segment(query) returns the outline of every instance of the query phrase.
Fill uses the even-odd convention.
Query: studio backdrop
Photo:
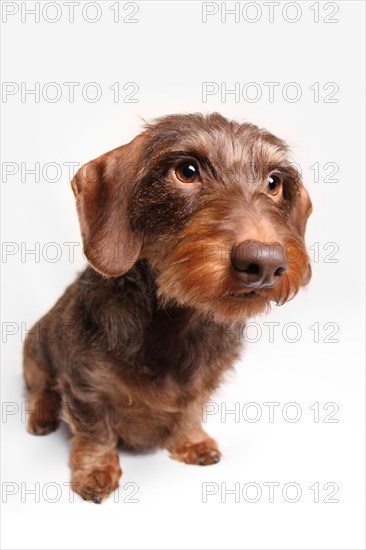
[[[360,1],[314,2],[82,1],[1,2],[2,34],[2,257],[2,367],[1,524],[3,549],[291,549],[364,549],[364,187],[364,3]],[[86,502],[70,489],[70,433],[67,425],[44,437],[35,437],[26,430],[30,414],[22,372],[23,344],[32,326],[48,311],[86,265],[71,180],[83,164],[130,141],[142,131],[144,125],[165,114],[216,113],[239,123],[251,123],[272,133],[288,143],[290,164],[299,172],[314,204],[304,237],[312,271],[311,281],[294,299],[231,329],[230,337],[243,341],[243,351],[222,384],[202,407],[202,426],[219,444],[223,456],[218,464],[202,467],[171,460],[166,450],[144,453],[118,452],[123,472],[118,488],[99,506]]]

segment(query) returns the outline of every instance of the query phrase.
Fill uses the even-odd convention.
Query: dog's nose
[[[275,286],[288,267],[288,259],[284,247],[279,243],[263,243],[252,240],[248,240],[240,243],[233,248],[231,257],[232,265],[239,279],[246,287],[255,289],[264,288],[270,288]]]

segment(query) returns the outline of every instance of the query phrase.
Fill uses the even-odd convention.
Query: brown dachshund
[[[118,486],[121,473],[117,445],[136,450],[166,448],[174,459],[190,464],[206,465],[219,462],[220,454],[217,444],[201,427],[202,407],[239,355],[241,344],[233,327],[243,327],[248,318],[268,310],[271,302],[281,304],[293,297],[310,279],[309,260],[304,243],[306,221],[311,211],[311,203],[298,172],[288,159],[288,149],[283,141],[257,126],[229,121],[218,114],[168,115],[146,126],[143,132],[130,143],[105,154],[81,167],[72,182],[80,224],[85,254],[91,264],[68,289],[52,309],[34,326],[25,343],[24,373],[29,396],[29,432],[42,435],[55,430],[61,418],[68,423],[73,434],[71,460],[73,488],[86,499],[99,502]]]

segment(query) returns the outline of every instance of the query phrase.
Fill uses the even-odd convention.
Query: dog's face
[[[245,319],[266,310],[272,301],[281,304],[295,295],[310,278],[310,266],[304,243],[306,221],[311,211],[311,203],[298,172],[288,160],[286,144],[278,138],[252,125],[232,122],[217,114],[207,115],[169,115],[147,126],[145,131],[129,144],[112,151],[85,165],[78,171],[72,183],[76,197],[85,253],[94,268],[105,276],[121,276],[140,258],[148,258],[156,274],[158,293],[162,303],[173,302],[191,307],[220,321],[231,322]]]

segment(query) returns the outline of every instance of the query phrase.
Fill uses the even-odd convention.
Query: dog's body
[[[286,147],[282,141],[252,125],[240,125],[215,114],[207,117],[199,115],[177,115],[160,119],[129,144],[104,155],[80,169],[72,183],[76,197],[85,252],[91,264],[28,336],[25,347],[25,375],[31,411],[29,428],[32,433],[45,434],[55,429],[61,417],[68,422],[74,435],[71,459],[74,487],[84,498],[99,502],[117,486],[121,473],[117,451],[118,442],[132,449],[167,448],[173,458],[192,464],[213,464],[221,458],[217,445],[203,430],[201,425],[202,407],[240,353],[240,330],[248,318],[267,309],[271,300],[281,304],[294,295],[310,277],[308,260],[303,239],[311,204],[297,172],[286,159]],[[247,250],[254,248],[258,256],[255,260]]]
[[[126,446],[143,450],[160,446],[167,446],[182,422],[186,422],[192,408],[198,420],[202,413],[202,405],[219,383],[224,371],[231,366],[239,351],[238,330],[226,331],[222,325],[206,321],[190,309],[173,306],[158,308],[153,274],[146,261],[140,259],[126,275],[118,278],[106,279],[88,267],[75,283],[71,285],[50,313],[41,320],[27,342],[27,350],[38,365],[49,365],[49,388],[63,396],[65,420],[76,430],[86,433],[103,441],[110,427]],[[34,429],[44,431],[38,422]],[[58,403],[54,394],[53,401]]]

